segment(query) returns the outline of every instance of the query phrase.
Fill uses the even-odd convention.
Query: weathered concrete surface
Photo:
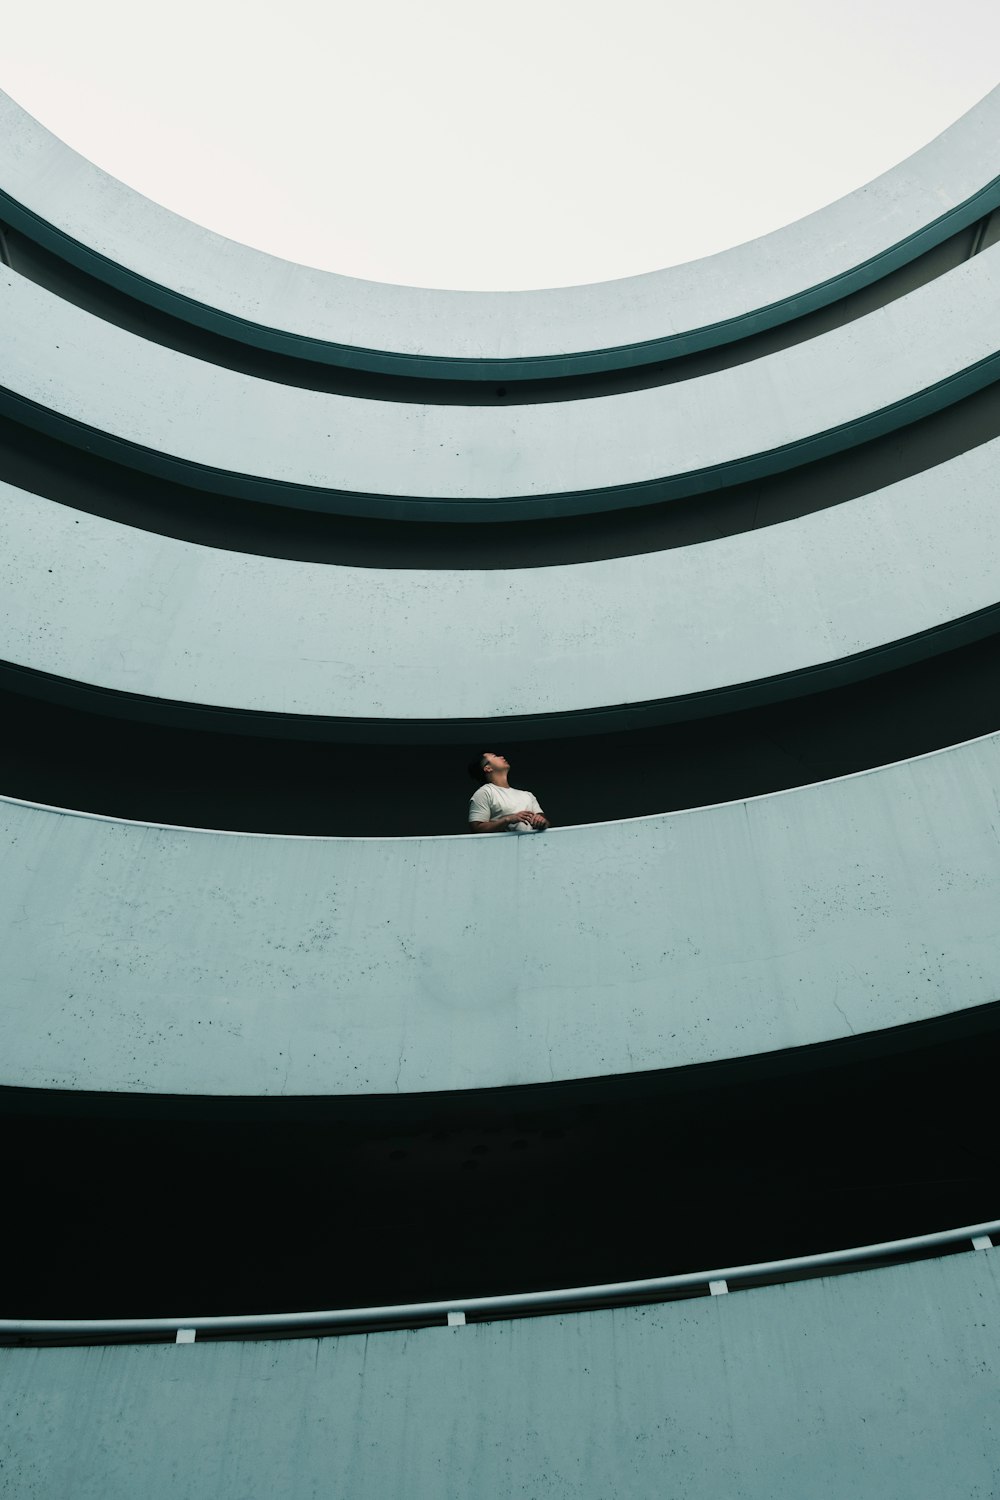
[[[848,779],[715,808],[560,830],[535,838],[321,839],[220,834],[129,825],[0,801],[0,1085],[167,1093],[305,1095],[477,1088],[670,1067],[808,1044],[946,1014],[1000,998],[1000,734]],[[418,795],[408,782],[386,794]]]
[[[170,700],[261,710],[379,719],[466,718],[557,712],[678,696],[812,668],[940,625],[1000,601],[999,439],[866,497],[781,525],[675,550],[571,566],[503,571],[435,572],[342,567],[224,552],[126,527],[0,484],[0,658],[69,679]]]
[[[987,1500],[997,1494],[1000,1445],[1000,1290],[996,1252],[963,1256],[684,1303],[445,1329],[305,1341],[0,1351],[0,1394],[7,1439],[0,1494],[13,1500],[196,1500],[515,1500],[649,1500],[653,1496],[738,1500]]]
[[[799,294],[861,264],[925,228],[982,189],[997,174],[996,141],[1000,132],[1000,90],[996,90],[925,148],[863,188],[799,222],[704,260],[642,276],[589,286],[524,293],[458,293],[370,283],[294,265],[233,242],[179,218],[111,178],[50,134],[7,96],[0,94],[0,187],[41,218],[120,265],[182,295],[247,320],[311,338],[374,349],[467,358],[508,358],[614,347],[715,324]]]
[[[350,509],[399,513],[398,498],[455,503],[510,502],[490,512],[543,514],[605,509],[616,502],[600,492],[760,456],[764,472],[782,466],[774,451],[859,422],[935,386],[941,406],[956,398],[947,382],[1000,350],[1000,246],[994,246],[940,278],[859,320],[755,361],[670,385],[586,399],[508,407],[424,405],[368,400],[278,384],[225,369],[142,339],[73,306],[8,270],[0,268],[0,295],[5,339],[3,385],[22,399],[143,448],[227,473],[349,493],[323,503]]]

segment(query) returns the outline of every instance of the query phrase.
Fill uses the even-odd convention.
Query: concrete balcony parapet
[[[1000,375],[1000,244],[866,318],[753,362],[673,384],[579,400],[499,408],[381,402],[284,385],[226,369],[144,340],[74,306],[8,270],[0,269],[6,350],[0,411],[59,438],[142,470],[215,492],[334,513],[434,520],[523,519],[606,511],[712,490],[828,456],[917,421],[990,384]]]
[[[707,712],[690,695],[735,694],[763,702],[815,687],[815,673],[837,669],[839,682],[881,671],[905,649],[914,660],[938,650],[937,637],[1000,602],[1000,512],[995,501],[999,439],[868,496],[767,528],[673,550],[561,567],[459,572],[344,567],[235,553],[150,533],[72,509],[6,485],[0,486],[0,662],[113,692],[271,715],[297,714],[366,721],[376,740],[381,726],[444,720],[487,727],[520,715],[542,720],[635,704],[660,704],[665,720]]]
[[[0,944],[0,1085],[178,1094],[332,1095],[486,1088],[677,1067],[813,1044],[956,1013],[1000,998],[1000,734],[921,758],[781,794],[674,814],[553,831],[541,837],[342,839],[236,835],[127,823],[2,801],[4,927]],[[387,795],[420,795],[417,782],[387,787]]]

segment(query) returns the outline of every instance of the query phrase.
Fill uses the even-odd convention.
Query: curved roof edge
[[[368,282],[286,262],[196,226],[115,180],[60,141],[5,94],[0,93],[0,217],[69,262],[129,295],[191,323],[253,345],[331,364],[396,373],[484,380],[563,375],[649,363],[732,342],[822,307],[887,275],[1000,205],[1000,87],[924,148],[868,185],[791,225],[705,259],[631,278],[585,286],[528,292],[465,292],[430,290]]]

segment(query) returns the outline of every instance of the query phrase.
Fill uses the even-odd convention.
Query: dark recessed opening
[[[360,1306],[600,1283],[817,1253],[986,1221],[1000,1216],[1000,1162],[992,1103],[1000,1056],[1000,1015],[992,1005],[945,1020],[728,1064],[479,1093],[315,1100],[166,1098],[0,1090],[0,1120],[8,1138],[6,1315],[56,1318],[244,1313]],[[511,1149],[474,1156],[477,1137],[499,1135]],[[464,1144],[442,1150],[442,1124]],[[66,1255],[67,1232],[86,1224]]]
[[[277,833],[395,836],[464,831],[471,786],[465,766],[480,744],[329,744],[137,722],[47,702],[7,690],[0,693],[5,730],[0,739],[0,793],[49,804],[144,821]],[[1000,730],[1000,641],[1000,635],[852,685],[694,722],[577,736],[570,721],[563,737],[518,742],[509,732],[495,735],[513,762],[513,781],[534,791],[555,825],[596,822],[733,800],[798,786],[881,765]],[[386,798],[386,788],[397,783],[401,766],[420,779],[420,797]]]

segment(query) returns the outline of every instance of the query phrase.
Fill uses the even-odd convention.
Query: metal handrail
[[[887,1242],[767,1262],[600,1285],[372,1307],[288,1313],[81,1320],[0,1319],[0,1338],[96,1340],[141,1335],[188,1333],[190,1342],[196,1333],[282,1333],[305,1328],[316,1331],[347,1326],[354,1332],[386,1326],[404,1327],[422,1323],[465,1321],[466,1315],[517,1316],[551,1308],[570,1312],[593,1305],[669,1298],[671,1292],[695,1289],[727,1291],[732,1284],[753,1280],[778,1282],[802,1273],[852,1263],[906,1256],[910,1253],[1000,1235],[1000,1219],[984,1223]]]

